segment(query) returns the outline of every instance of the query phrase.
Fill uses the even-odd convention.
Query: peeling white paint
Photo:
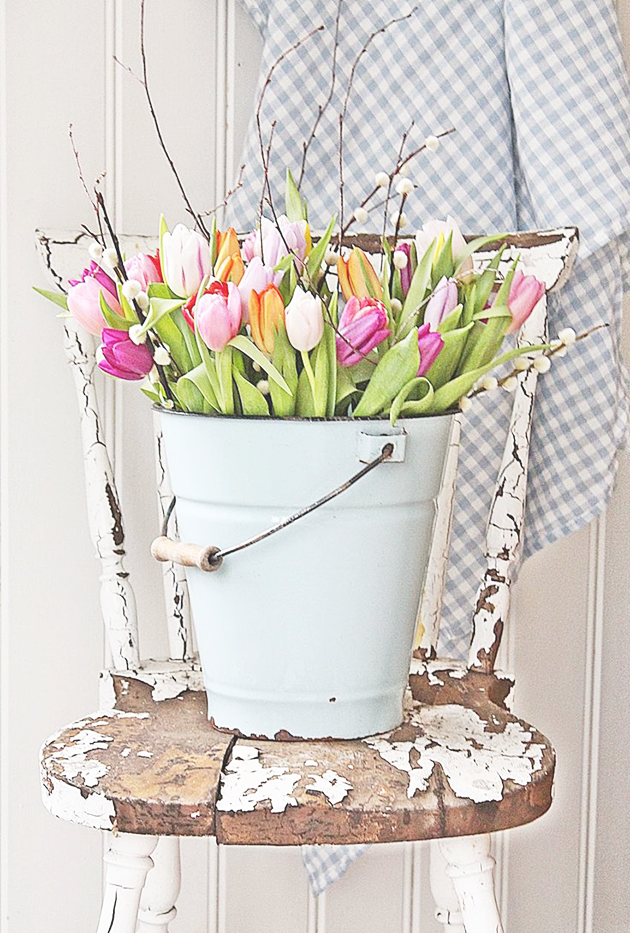
[[[126,758],[128,757],[131,752],[131,748],[129,747],[125,747],[121,752],[121,757]]]
[[[306,787],[307,793],[309,790],[325,795],[332,805],[339,803],[345,798],[352,787],[349,781],[332,770],[328,770],[322,775],[308,775],[314,782]]]
[[[200,817],[201,813],[200,811],[195,811],[190,814],[190,818],[192,819],[196,819]]]
[[[408,797],[413,797],[416,792],[426,790],[435,764],[439,763],[451,788],[456,796],[479,802],[503,799],[503,781],[508,780],[523,786],[530,782],[534,773],[541,767],[544,746],[532,742],[532,735],[517,722],[507,724],[504,732],[487,732],[483,721],[474,711],[458,705],[446,705],[427,707],[418,704],[410,722],[420,730],[420,735],[412,742],[392,742],[387,735],[363,740],[373,748],[390,764],[409,775]],[[418,765],[411,765],[411,750],[419,754]]]
[[[80,788],[55,777],[42,770],[42,797],[45,807],[55,816],[66,821],[101,830],[111,830],[115,819],[115,809],[112,801],[99,792],[92,792],[87,797],[83,797]]]
[[[84,787],[95,787],[100,779],[107,773],[108,768],[96,759],[87,759],[87,753],[99,749],[107,749],[114,738],[89,729],[82,729],[72,738],[72,744],[67,744],[63,748],[51,753],[49,757],[61,763],[64,776],[70,779],[81,777]]]
[[[149,758],[153,758],[153,753],[145,750],[137,752],[137,757]]]
[[[272,813],[284,812],[288,806],[297,806],[297,802],[292,795],[296,785],[300,779],[300,775],[289,773],[286,767],[264,767],[259,760],[259,748],[236,745],[231,760],[226,766],[222,779],[220,797],[216,805],[217,810],[232,812],[249,812],[254,810],[259,802],[270,801]]]

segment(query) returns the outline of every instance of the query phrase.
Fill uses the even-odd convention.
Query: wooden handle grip
[[[198,545],[175,541],[165,536],[160,536],[154,540],[151,546],[151,553],[154,559],[163,562],[170,561],[186,567],[196,567],[205,572],[213,572],[219,569],[223,561],[221,557],[215,557],[220,552],[219,548],[212,546],[203,547]]]

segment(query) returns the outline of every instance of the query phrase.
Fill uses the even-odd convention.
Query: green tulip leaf
[[[99,294],[99,298],[100,308],[108,328],[117,330],[126,331],[131,327],[131,322],[115,312],[110,308],[105,298],[102,289]]]
[[[256,363],[268,374],[269,378],[276,382],[280,387],[290,394],[292,394],[289,386],[286,381],[270,360],[260,351],[250,339],[243,335],[238,335],[230,341],[229,346],[234,347],[242,352]]]
[[[408,329],[414,326],[416,314],[422,306],[431,280],[431,268],[437,242],[433,240],[417,266],[411,281],[408,293],[404,302],[400,317],[402,324],[398,336],[406,336]]]
[[[418,343],[418,331],[415,326],[403,340],[389,349],[379,361],[365,390],[353,414],[357,417],[368,417],[384,410],[410,380],[416,376],[420,362]]]
[[[291,391],[287,392],[271,379],[269,385],[271,398],[275,415],[281,417],[292,417],[295,412],[298,379],[295,355],[295,351],[288,341],[284,322],[280,320],[278,324],[274,346],[273,363],[277,370],[281,373]]]
[[[253,386],[240,372],[234,369],[233,374],[240,400],[243,414],[247,416],[269,416],[269,406],[264,396],[257,387]]]
[[[33,290],[55,304],[67,311],[68,311],[67,296],[61,292],[51,291],[34,287]]]
[[[426,374],[427,378],[436,390],[451,380],[456,371],[467,341],[470,332],[473,326],[472,322],[464,327],[449,331],[442,335],[444,344],[438,356]]]
[[[451,331],[455,330],[459,327],[464,305],[458,304],[442,321],[438,326],[437,330],[442,335]]]
[[[390,421],[393,426],[401,413],[412,413],[418,415],[423,413],[429,408],[433,398],[434,390],[430,381],[424,377],[418,377],[409,381],[401,390],[392,403],[390,414]]]
[[[443,386],[435,392],[429,411],[431,413],[441,413],[453,408],[460,399],[468,394],[478,380],[493,369],[514,358],[528,353],[550,349],[552,344],[540,344],[515,348],[497,357],[485,365],[475,370],[463,373]]]
[[[306,261],[306,265],[308,274],[313,282],[317,284],[321,267],[332,236],[337,218],[335,214],[331,219],[324,233],[317,243],[312,249]]]
[[[299,190],[290,170],[287,169],[286,177],[285,198],[285,213],[290,221],[295,221],[307,219],[307,211],[305,203],[301,197]]]
[[[454,271],[454,266],[452,246],[453,232],[451,231],[442,248],[436,256],[432,265],[432,274],[431,278],[435,287],[440,282],[443,277],[448,278],[452,278]]]
[[[307,372],[304,368],[300,374],[298,382],[296,402],[296,416],[304,418],[310,418],[315,417],[315,404],[311,387]]]
[[[490,243],[503,239],[509,235],[503,231],[493,234],[476,238],[466,244],[466,248],[459,253],[454,258],[454,264],[457,271],[461,268],[462,264],[474,253]]]

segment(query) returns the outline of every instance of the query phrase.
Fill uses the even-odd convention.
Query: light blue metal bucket
[[[262,542],[225,558],[216,573],[187,568],[194,625],[208,697],[208,715],[217,727],[255,737],[356,738],[389,730],[401,723],[403,696],[407,684],[416,615],[429,553],[434,514],[449,438],[451,415],[400,420],[393,428],[385,420],[307,420],[234,418],[164,412],[160,414],[181,541],[227,548],[253,537],[330,492],[379,455],[391,435],[395,453],[336,499]]]

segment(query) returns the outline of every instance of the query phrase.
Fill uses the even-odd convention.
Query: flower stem
[[[306,371],[309,382],[311,389],[314,402],[316,397],[315,378],[311,363],[307,352],[303,350],[301,353],[305,371]]]

